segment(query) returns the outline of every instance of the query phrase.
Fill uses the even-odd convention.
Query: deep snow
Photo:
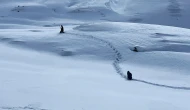
[[[0,110],[61,110],[65,109],[70,110],[127,110],[125,109],[144,110],[150,109],[158,110],[163,109],[182,110],[186,110],[190,109],[188,104],[190,95],[190,78],[189,74],[190,68],[190,29],[184,29],[190,26],[187,22],[189,15],[187,11],[189,2],[186,0],[153,1],[149,0],[142,2],[142,0],[133,1],[131,0],[92,0],[88,1],[82,0],[72,0],[68,1],[60,0],[23,0],[13,1],[1,0],[0,10],[1,14],[0,21]],[[126,75],[127,71],[132,71],[134,80],[130,81],[126,80]],[[64,25],[66,33],[59,35],[59,27],[60,23]],[[130,50],[137,45],[139,52],[134,52]],[[131,22],[151,23],[150,24],[130,23]],[[151,25],[153,24],[163,24],[161,25]],[[169,26],[161,26],[163,25],[171,25]],[[180,26],[178,27],[170,27],[172,26]]]

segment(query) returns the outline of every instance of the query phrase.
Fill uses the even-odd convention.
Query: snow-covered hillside
[[[134,0],[68,0],[15,0],[17,1],[0,0],[0,6],[0,110],[97,110],[124,110],[128,109],[135,110],[162,110],[189,110],[190,84],[190,29],[185,29],[190,27],[188,23],[189,15],[188,10],[189,0],[179,0]],[[128,81],[126,75],[128,70],[133,73],[133,81]],[[62,23],[66,32],[63,34],[59,34],[59,27]],[[130,51],[136,46],[139,52]]]
[[[135,22],[140,23],[155,24],[173,26],[186,28],[190,28],[190,24],[186,22],[190,19],[190,10],[189,6],[190,4],[189,0],[21,0],[13,1],[1,0],[0,11],[1,9],[0,18],[0,23],[33,24],[38,25],[42,22],[49,21],[51,18],[51,24],[60,22],[63,23],[63,19],[67,19],[64,23],[71,23],[68,21],[72,20],[79,21],[77,20],[84,21],[104,21],[127,22]]]

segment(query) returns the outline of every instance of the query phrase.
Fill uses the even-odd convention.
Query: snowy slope
[[[146,109],[155,110],[189,110],[190,84],[190,77],[189,73],[190,69],[190,34],[189,25],[186,20],[188,19],[188,12],[184,14],[188,9],[188,0],[183,0],[179,1],[175,0],[164,1],[156,0],[155,1],[147,0],[143,2],[139,0],[134,1],[130,0],[89,0],[91,1],[83,0],[21,0],[13,1],[1,0],[0,11],[0,94],[0,110],[101,110],[124,110],[128,109],[137,110],[148,110]],[[128,81],[126,77],[127,70],[133,73],[134,81]],[[59,34],[59,24],[63,24],[66,33]],[[136,45],[140,52],[134,52],[130,50]],[[131,22],[151,23],[151,24],[129,23]],[[157,15],[164,15],[160,19]],[[176,23],[176,18],[181,21]],[[176,8],[180,5],[180,11]],[[184,28],[172,27],[172,26],[178,26]],[[151,25],[153,24],[163,24],[161,25]],[[161,26],[163,25],[171,25],[169,26]]]
[[[57,27],[47,27],[44,29],[37,29],[33,30],[27,29],[23,30],[19,29],[5,29],[1,31],[1,41],[3,45],[1,45],[1,90],[1,109],[19,109],[19,110],[32,108],[33,109],[97,109],[101,110],[108,109],[118,109],[123,110],[127,108],[134,109],[177,109],[189,109],[188,105],[190,85],[188,72],[190,64],[188,48],[182,52],[179,48],[174,51],[163,47],[157,47],[157,45],[166,46],[175,45],[184,48],[180,45],[188,46],[189,41],[187,37],[186,41],[182,41],[189,35],[189,30],[169,27],[121,23],[96,23],[98,24],[93,24],[65,27],[67,32],[67,33],[61,35],[57,34]],[[131,82],[124,79],[119,75],[125,74],[129,69],[133,73],[134,78],[138,81]],[[139,53],[132,52],[129,48],[135,45],[142,46],[145,52]],[[5,46],[5,44],[10,44],[15,47],[26,49],[34,50],[38,52],[32,52],[24,50],[15,49]],[[120,62],[114,62],[117,57],[120,59]],[[176,29],[185,34],[181,34],[175,31]],[[112,25],[116,26],[113,28],[108,28]],[[163,42],[164,39],[169,42]],[[174,37],[178,35],[178,39]],[[125,28],[127,27],[134,27],[132,28]],[[184,99],[182,101],[178,99]]]
[[[0,10],[1,10],[0,19],[0,23],[28,24],[32,24],[39,25],[42,21],[44,22],[51,19],[52,23],[51,24],[60,22],[63,23],[63,19],[75,20],[89,21],[93,20],[94,21],[100,21],[98,20],[108,21],[137,22],[151,24],[156,24],[173,26],[186,28],[190,28],[189,22],[187,23],[190,18],[190,10],[189,6],[190,4],[189,0],[144,0],[100,0],[60,0],[21,0],[13,1],[1,0]],[[70,22],[65,22],[68,23]]]

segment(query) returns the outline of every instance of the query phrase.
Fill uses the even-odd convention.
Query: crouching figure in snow
[[[137,47],[134,47],[133,51],[136,52],[138,52]]]
[[[60,30],[61,28],[60,33],[64,33],[64,29],[62,25],[60,26]]]
[[[132,80],[132,73],[129,71],[127,71],[127,76],[128,80]]]

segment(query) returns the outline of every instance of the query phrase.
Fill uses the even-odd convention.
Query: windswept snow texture
[[[173,26],[177,27],[190,28],[190,24],[186,22],[188,22],[190,18],[190,4],[189,0],[21,0],[13,1],[1,0],[0,10],[1,10],[0,17],[0,23],[4,24],[4,23],[8,24],[12,23],[17,24],[23,24],[38,25],[42,22],[44,23],[51,20],[51,24],[58,23],[73,23],[72,20],[77,21],[89,22],[94,21],[103,21],[126,22],[133,22],[138,23],[155,24]],[[63,18],[66,19],[63,22]]]
[[[189,100],[190,102],[190,34],[190,25],[188,22],[190,15],[190,1],[186,0],[0,0],[0,7],[0,110],[128,110],[190,110]],[[133,81],[127,81],[127,70],[133,74]],[[60,35],[60,25],[64,26],[65,33]],[[136,47],[138,52],[131,51]]]

